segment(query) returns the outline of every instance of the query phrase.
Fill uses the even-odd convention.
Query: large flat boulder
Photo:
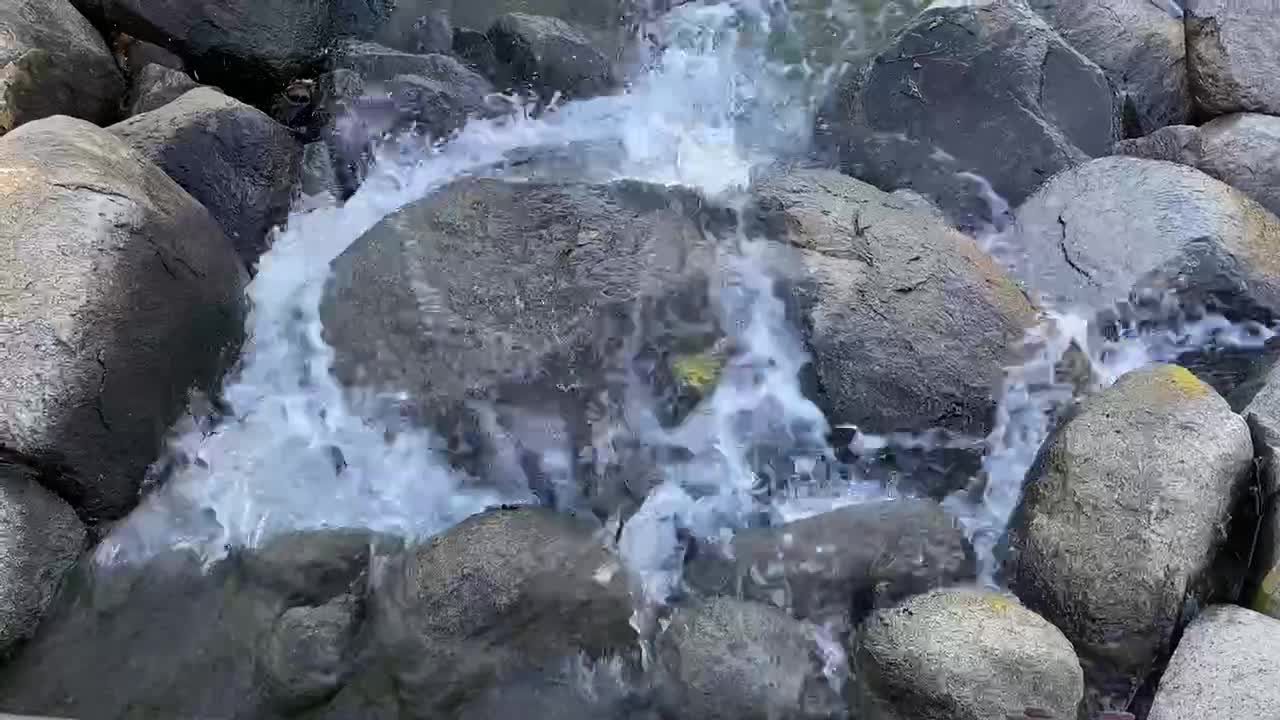
[[[1208,117],[1241,112],[1254,112],[1280,115],[1280,59],[1273,50],[1280,41],[1280,25],[1276,21],[1275,8],[1264,2],[1237,2],[1233,0],[1191,0],[1185,4],[1187,13],[1186,28],[1187,58],[1191,87],[1198,110]]]
[[[1059,36],[1022,1],[931,8],[919,15],[870,58],[855,59],[817,120],[818,147],[834,153],[842,171],[887,190],[910,187],[938,202],[957,223],[977,226],[990,219],[979,182],[958,173],[977,174],[1010,203],[1018,204],[1054,173],[1107,152],[1119,133],[1119,105],[1103,71]]]
[[[289,131],[262,112],[210,88],[198,88],[153,111],[138,115],[111,127],[111,131],[142,156],[159,166],[215,217],[244,262],[251,267],[268,246],[268,231],[286,218],[300,171],[302,147]]]
[[[0,136],[27,122],[56,115],[68,115],[101,124],[109,123],[118,116],[125,88],[124,79],[102,37],[68,0],[6,0],[0,7]]]
[[[1051,437],[1030,473],[1024,495],[1009,528],[1007,578],[1022,602],[1061,629],[1078,650],[1089,686],[1091,709],[1124,709],[1172,644],[1185,619],[1184,610],[1239,591],[1241,578],[1223,576],[1217,564],[1226,553],[1232,509],[1249,487],[1253,465],[1253,447],[1248,427],[1220,395],[1180,366],[1158,365],[1123,376],[1115,385],[1085,401],[1080,411]]]
[[[0,139],[0,365],[0,445],[41,470],[43,480],[88,519],[112,519],[126,513],[137,501],[137,491],[167,432],[183,410],[192,387],[209,389],[220,381],[231,360],[243,329],[245,273],[226,237],[206,209],[157,168],[109,132],[80,120],[58,116],[26,125]]]

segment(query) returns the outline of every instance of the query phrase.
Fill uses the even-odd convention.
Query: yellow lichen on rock
[[[710,352],[705,352],[692,355],[675,356],[671,364],[673,373],[680,384],[702,392],[709,390],[717,383],[724,364],[723,359]]]
[[[1275,567],[1263,579],[1258,590],[1253,599],[1251,609],[1264,614],[1280,619],[1280,567]]]
[[[1152,373],[1155,377],[1168,383],[1180,394],[1191,398],[1202,397],[1211,392],[1211,388],[1184,367],[1176,365],[1161,365]]]

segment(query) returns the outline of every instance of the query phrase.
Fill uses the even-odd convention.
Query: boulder
[[[339,192],[331,155],[327,144],[321,140],[304,145],[302,164],[299,183],[302,194],[306,196],[337,196]]]
[[[165,171],[217,218],[244,263],[251,267],[269,246],[268,232],[287,217],[300,168],[302,147],[287,130],[262,112],[210,88],[197,88],[161,108],[129,119],[110,128],[124,142]]]
[[[360,0],[338,0],[334,9],[334,18],[340,34],[378,43],[408,53],[448,53],[452,40],[452,29],[449,17],[448,3],[440,0],[399,0],[395,2]]]
[[[134,38],[124,33],[115,32],[108,35],[113,53],[119,66],[124,70],[126,78],[133,80],[147,67],[153,64],[179,71],[185,72],[186,64],[181,58],[163,47]]]
[[[160,452],[164,436],[182,412],[192,387],[209,390],[221,380],[243,333],[245,272],[209,212],[163,173],[111,133],[80,120],[58,117],[28,124],[0,140],[0,336],[0,445],[42,470],[42,480],[88,519],[115,519],[133,507],[147,468]]]
[[[578,658],[548,672],[523,673],[507,678],[488,689],[475,700],[462,707],[455,716],[460,720],[508,720],[512,718],[554,718],[558,720],[664,720],[646,689],[633,687],[621,663],[606,661],[591,663]]]
[[[895,500],[854,505],[768,528],[751,528],[739,531],[728,548],[701,547],[685,569],[685,581],[701,592],[734,596],[776,606],[794,617],[820,623],[835,621],[840,627],[858,623],[867,612],[935,588],[971,580],[975,577],[974,555],[960,527],[935,503],[928,500]]]
[[[127,102],[129,118],[161,108],[199,86],[191,77],[184,72],[157,64],[149,64],[134,76]]]
[[[8,654],[15,645],[33,634],[60,589],[64,577],[73,566],[86,543],[85,529],[72,508],[38,483],[40,473],[0,453],[0,653]]]
[[[1276,23],[1275,8],[1266,3],[1238,2],[1234,0],[1190,0],[1185,3],[1187,12],[1186,33],[1188,69],[1192,92],[1197,108],[1203,116],[1211,117],[1240,112],[1253,112],[1280,115],[1280,58],[1272,50],[1280,44],[1280,24]]]
[[[1116,143],[1115,154],[1175,162],[1191,166],[1234,187],[1260,203],[1274,214],[1280,214],[1280,118],[1250,112],[1219,117],[1199,127],[1179,125],[1163,128],[1148,136]]]
[[[1276,282],[1280,275],[1280,220],[1244,194],[1192,168],[1160,161],[1116,156],[1097,159],[1057,175],[1017,210],[1013,241],[1021,244],[1013,272],[1032,287],[1042,290],[1058,305],[1100,309],[1126,298],[1139,281],[1148,286],[1162,284],[1188,293],[1224,312],[1265,321],[1280,305]]]
[[[1145,135],[1164,127],[1188,122],[1192,109],[1187,70],[1184,22],[1180,14],[1171,13],[1167,6],[1150,0],[1031,0],[1030,4],[1065,40],[1100,67],[1120,93],[1125,134],[1129,137]]]
[[[990,430],[1004,366],[1012,360],[1026,329],[1037,323],[1037,313],[1024,294],[972,239],[947,227],[937,215],[837,172],[800,170],[766,176],[753,189],[755,231],[775,239],[770,267],[784,279],[802,318],[800,326],[821,386],[819,403],[833,422],[852,423],[869,432],[920,431],[935,427],[982,436]]]
[[[1273,361],[1268,365],[1263,363],[1263,370],[1255,380],[1259,387],[1241,413],[1248,422],[1254,437],[1255,451],[1260,460],[1258,476],[1258,506],[1261,510],[1261,524],[1258,531],[1249,586],[1243,603],[1254,610],[1280,619],[1280,455],[1276,455],[1280,448],[1280,364]]]
[[[294,607],[287,610],[279,617],[267,638],[260,669],[268,696],[279,707],[290,709],[317,705],[335,694],[351,671],[354,636],[359,624],[360,601],[350,595],[344,595],[322,605]]]
[[[109,123],[117,117],[125,90],[124,79],[102,37],[68,0],[6,0],[0,7],[0,136],[27,122],[56,115],[68,115],[101,124]]]
[[[630,621],[633,612],[625,575],[617,559],[607,550],[595,524],[545,509],[528,507],[493,510],[471,517],[442,534],[387,561],[373,588],[373,621],[378,650],[400,690],[401,702],[427,717],[450,716],[461,705],[473,700],[495,680],[517,673],[555,666],[581,655],[593,661],[608,657],[632,657],[639,645]]]
[[[1102,70],[1070,46],[1021,1],[927,9],[893,37],[889,44],[868,59],[855,59],[818,117],[816,138],[818,149],[834,154],[842,171],[887,190],[909,187],[933,199],[959,224],[976,227],[990,221],[990,210],[973,175],[981,177],[1008,203],[1018,204],[1055,172],[1108,152],[1119,133],[1119,104]]]
[[[500,88],[531,89],[546,101],[558,92],[567,98],[583,98],[608,93],[617,83],[609,59],[592,45],[591,41],[574,26],[558,18],[518,13],[511,13],[498,18],[486,33],[494,49],[498,65],[496,83]]]
[[[1239,577],[1223,577],[1217,562],[1235,548],[1228,547],[1228,525],[1236,503],[1248,490],[1254,461],[1249,429],[1221,396],[1180,366],[1158,365],[1126,374],[1111,387],[1085,401],[1076,415],[1053,434],[1029,473],[1025,492],[1008,530],[1006,568],[1009,584],[1025,604],[1059,627],[1077,648],[1090,686],[1090,707],[1124,709],[1164,654],[1184,622],[1186,609],[1240,592]]]
[[[980,720],[1031,717],[1074,719],[1084,691],[1081,667],[1070,642],[1058,629],[1007,594],[968,589],[936,590],[870,616],[858,635],[853,652],[855,716],[867,720]]]
[[[1194,720],[1217,717],[1274,718],[1280,705],[1280,621],[1231,605],[1219,605],[1208,608],[1187,628],[1160,682],[1148,720]]]
[[[726,597],[720,597],[677,609],[655,642],[655,655],[667,716],[679,720],[791,720],[844,717],[841,700],[824,675],[824,662],[814,627],[767,606]]]

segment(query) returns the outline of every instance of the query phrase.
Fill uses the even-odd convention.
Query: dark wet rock
[[[579,658],[562,663],[564,667],[536,673],[523,673],[493,686],[477,699],[461,708],[455,716],[461,720],[507,720],[514,717],[551,718],[563,720],[662,720],[646,687],[636,687],[627,679],[628,671],[622,663],[608,660],[592,663]]]
[[[971,173],[985,179],[1009,203],[1018,204],[1053,173],[1108,151],[1119,133],[1118,103],[1103,71],[1069,45],[1022,2],[928,9],[895,35],[889,45],[867,60],[857,58],[835,89],[817,122],[818,148],[835,153],[842,171],[887,190],[911,188],[933,199],[957,224],[977,227],[990,220],[979,182],[956,173]]]
[[[1193,112],[1187,70],[1184,22],[1180,14],[1172,13],[1165,2],[1149,0],[1031,0],[1030,5],[1070,44],[1103,69],[1109,80],[1120,90],[1125,133],[1131,137],[1148,134],[1163,127],[1187,122]]]
[[[268,231],[287,216],[299,172],[302,148],[289,132],[265,114],[211,88],[199,88],[162,107],[112,126],[110,130],[172,177],[216,218],[246,265],[252,267],[269,245]]]
[[[83,121],[62,117],[30,123],[0,140],[0,240],[11,251],[3,270],[6,290],[0,309],[0,332],[5,358],[0,384],[0,445],[40,468],[43,481],[88,519],[115,519],[133,507],[147,468],[160,452],[165,434],[182,412],[192,387],[210,389],[222,378],[242,333],[245,274],[229,242],[209,213],[160,170],[144,160],[113,134]]]
[[[1071,644],[1056,627],[1024,607],[1011,595],[968,589],[939,590],[912,598],[900,606],[880,611],[869,618],[859,634],[853,654],[855,715],[866,720],[987,720],[1036,717],[1074,719],[1083,694],[1082,670]]]
[[[677,720],[791,720],[845,717],[843,704],[823,674],[823,660],[815,626],[793,619],[780,611],[764,605],[721,596],[677,610],[656,640],[655,654],[664,694],[664,711]]]
[[[1280,118],[1252,113],[1222,116],[1201,126],[1175,126],[1164,128],[1146,137],[1119,142],[1115,148],[1116,154],[1176,162],[1194,167],[1234,187],[1260,203],[1274,214],[1280,214]]]
[[[123,33],[110,33],[110,41],[113,52],[118,64],[131,82],[136,82],[137,77],[144,69],[153,64],[182,72],[186,71],[186,64],[183,59],[161,46],[137,39]]]
[[[125,90],[124,79],[101,35],[65,0],[6,0],[0,7],[0,136],[27,122],[56,115],[66,115],[104,124],[117,118]]]
[[[1280,621],[1231,605],[1217,605],[1207,609],[1187,628],[1162,678],[1147,720],[1194,720],[1217,717],[1263,718],[1274,714],[1280,706]]]
[[[156,64],[152,64],[145,67],[133,77],[127,104],[129,117],[152,111],[166,105],[199,86],[191,77],[184,72]]]
[[[292,604],[317,605],[349,593],[362,594],[367,578],[366,573],[374,556],[390,554],[402,548],[400,540],[361,529],[333,529],[292,532],[274,538],[243,558],[245,576],[260,585],[276,590]]]
[[[267,638],[260,667],[267,695],[277,706],[286,709],[314,706],[333,696],[352,670],[354,637],[359,624],[360,602],[353,596],[343,595],[322,605],[294,607],[287,610],[279,617]]]
[[[1272,50],[1280,44],[1280,24],[1276,23],[1275,8],[1265,3],[1237,2],[1233,0],[1190,0],[1187,5],[1186,38],[1190,82],[1197,109],[1208,117],[1240,112],[1254,112],[1280,115],[1280,58]]]
[[[895,500],[855,505],[773,527],[744,529],[736,534],[727,553],[714,546],[702,546],[686,568],[686,583],[705,593],[732,595],[779,607],[795,617],[821,623],[832,620],[845,627],[860,620],[866,613],[928,590],[974,579],[974,555],[961,529],[936,503],[926,500]]]
[[[855,424],[864,432],[921,431],[938,427],[982,437],[990,428],[1004,366],[1013,358],[1026,329],[1036,323],[1036,312],[1023,293],[973,240],[945,226],[938,217],[851,178],[829,171],[795,171],[764,178],[753,191],[758,230],[778,240],[769,265],[784,279],[801,315],[801,328],[822,388],[819,403],[833,422]]]
[[[1116,156],[1097,159],[1056,176],[1017,210],[1016,241],[1022,245],[1014,272],[1032,287],[1043,291],[1061,305],[1101,309],[1129,296],[1135,285],[1175,287],[1194,294],[1237,319],[1245,317],[1261,320],[1280,307],[1280,253],[1280,221],[1255,200],[1197,170],[1166,162]]]
[[[393,2],[386,0],[337,0],[334,11],[334,18],[340,34],[375,42],[407,53],[448,53],[451,47],[452,33],[447,2],[443,3],[439,0],[397,0]]]
[[[332,195],[336,197],[339,192],[331,155],[327,144],[322,141],[308,143],[304,148],[299,185],[302,193],[309,196],[320,195]]]
[[[1028,476],[1026,491],[1009,527],[1007,572],[1010,586],[1027,606],[1058,626],[1077,648],[1088,683],[1090,709],[1123,709],[1167,652],[1191,609],[1240,592],[1243,572],[1225,560],[1239,549],[1228,545],[1232,512],[1249,488],[1253,466],[1253,447],[1247,425],[1216,392],[1179,366],[1159,365],[1129,373],[1108,389],[1085,401],[1078,413],[1052,436]]]
[[[19,642],[33,635],[61,586],[65,575],[74,565],[86,541],[85,529],[72,508],[39,484],[39,472],[0,452],[0,653],[7,653]]]
[[[1242,603],[1254,610],[1280,619],[1280,454],[1280,386],[1280,363],[1273,357],[1260,362],[1256,374],[1249,382],[1257,386],[1241,413],[1247,420],[1253,433],[1255,452],[1259,461],[1256,490],[1256,502],[1262,518],[1257,532],[1249,585]]]
[[[609,59],[592,45],[591,40],[572,25],[558,18],[518,13],[511,13],[498,19],[488,31],[487,36],[492,44],[499,67],[495,82],[500,88],[531,89],[546,101],[558,92],[567,98],[581,98],[604,94],[611,90],[617,82]]]
[[[607,550],[595,524],[540,508],[495,509],[469,518],[446,532],[388,561],[373,590],[374,628],[380,652],[394,678],[402,705],[415,717],[442,717],[478,697],[494,682],[511,675],[557,665],[581,655],[593,661],[608,657],[631,658],[639,647],[631,622],[632,606],[620,561]]]
[[[439,429],[452,441],[455,461],[511,484],[526,473],[517,465],[501,467],[492,445],[495,427],[536,429],[531,436],[514,438],[516,447],[544,447],[550,442],[574,459],[591,432],[595,399],[612,384],[626,384],[632,372],[654,388],[654,366],[710,347],[721,334],[707,295],[707,273],[713,265],[714,240],[705,236],[700,222],[712,213],[690,192],[630,182],[603,185],[519,183],[482,179],[458,181],[384,219],[334,262],[334,275],[321,307],[325,338],[336,351],[334,371],[344,386],[408,392],[412,399],[394,413]],[[497,404],[492,416],[469,407],[473,400]]]
[[[499,65],[496,52],[486,33],[476,30],[465,28],[458,28],[454,30],[451,49],[453,54],[478,73],[492,80],[497,77]]]

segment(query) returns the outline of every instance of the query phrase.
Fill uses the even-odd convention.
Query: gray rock
[[[0,653],[7,653],[19,642],[32,636],[61,586],[65,575],[74,565],[86,542],[85,529],[70,506],[39,485],[36,471],[0,453]]]
[[[1188,122],[1192,108],[1187,72],[1184,21],[1160,3],[1149,0],[1031,0],[1030,4],[1066,41],[1102,68],[1121,94],[1125,134],[1131,137],[1145,135],[1163,127]]]
[[[759,231],[779,240],[770,267],[786,279],[803,318],[801,326],[821,387],[820,403],[833,422],[852,423],[870,432],[919,431],[937,427],[983,436],[990,430],[995,405],[994,394],[1026,328],[1036,323],[1036,312],[1023,293],[973,240],[945,226],[935,215],[833,171],[798,171],[765,177],[753,190]]]
[[[1277,280],[1280,276],[1280,220],[1246,195],[1196,170],[1167,162],[1115,156],[1098,159],[1059,174],[1017,209],[1014,239],[1022,245],[1014,273],[1061,305],[1100,309],[1128,296],[1136,283],[1181,286],[1182,290],[1219,295],[1208,299],[1246,317],[1256,315],[1257,305],[1269,313],[1280,307]],[[1203,263],[1206,273],[1196,274],[1195,263]],[[1206,272],[1221,269],[1221,276]]]
[[[1280,45],[1280,24],[1276,23],[1275,8],[1266,3],[1239,2],[1232,0],[1189,0],[1185,3],[1187,12],[1186,33],[1188,68],[1193,95],[1199,112],[1210,117],[1239,112],[1255,112],[1280,115],[1280,59],[1272,49]]]
[[[630,657],[639,649],[636,634],[630,623],[632,605],[623,571],[617,558],[607,551],[595,525],[541,508],[496,509],[470,518],[442,534],[388,561],[373,589],[374,631],[400,692],[401,703],[428,717],[446,716],[502,676],[556,665],[581,655],[595,661],[609,656]]]
[[[1216,717],[1275,718],[1280,716],[1280,621],[1231,605],[1209,607],[1187,628],[1161,680],[1148,720],[1197,720]]]
[[[109,37],[115,58],[129,80],[136,82],[137,76],[147,67],[153,64],[182,72],[186,70],[186,62],[170,51],[157,45],[131,37],[123,33],[111,33]]]
[[[27,122],[56,115],[69,115],[102,124],[110,122],[118,116],[120,103],[125,90],[124,79],[103,39],[89,22],[76,11],[67,0],[6,0],[0,7],[0,136]]]
[[[958,525],[936,503],[926,500],[898,500],[855,505],[769,528],[753,528],[739,531],[732,541],[729,558],[716,547],[701,548],[686,568],[685,581],[702,592],[738,596],[779,607],[793,616],[819,623],[856,624],[869,611],[934,588],[974,579],[975,569],[973,552]]]
[[[667,692],[663,708],[677,720],[789,720],[845,717],[841,702],[823,674],[823,661],[814,627],[767,606],[720,596],[676,611],[656,641],[656,661]]]
[[[1176,162],[1194,167],[1234,187],[1260,203],[1274,214],[1280,214],[1280,118],[1252,113],[1243,113],[1219,117],[1197,128],[1192,126],[1174,126],[1162,129],[1146,137],[1116,143],[1115,153],[1120,154]]]
[[[291,532],[271,539],[243,559],[246,577],[260,585],[277,591],[293,605],[319,605],[345,594],[362,594],[366,586],[367,576],[373,557],[392,553],[403,548],[400,540],[362,529],[351,528]]]
[[[1083,694],[1082,670],[1071,644],[1058,629],[1008,595],[971,589],[937,590],[872,615],[859,635],[854,652],[856,716],[868,720],[987,720],[1028,717],[1074,718]],[[1049,713],[1031,715],[1036,710]]]
[[[568,98],[583,98],[608,93],[617,83],[609,59],[591,44],[591,40],[573,26],[558,18],[517,13],[501,16],[490,28],[487,35],[494,48],[499,67],[496,82],[501,88],[532,88],[546,101],[557,92]]]
[[[331,155],[327,144],[321,140],[304,145],[300,180],[299,185],[302,193],[307,196],[324,195],[330,195],[337,196],[339,192]]]
[[[12,250],[3,262],[4,292],[0,300],[0,426],[0,444],[44,470],[45,482],[86,518],[116,519],[133,507],[148,466],[159,454],[165,434],[182,412],[192,387],[208,390],[221,380],[243,331],[245,273],[226,238],[206,210],[163,173],[111,133],[79,120],[59,117],[28,124],[0,139],[0,194],[0,244]]]
[[[313,706],[326,700],[337,692],[352,669],[352,648],[359,623],[360,604],[354,596],[344,595],[317,607],[294,607],[285,611],[276,622],[267,639],[260,668],[268,697],[278,706],[287,709]]]
[[[505,678],[460,709],[455,717],[461,720],[508,720],[512,718],[554,718],[558,720],[660,720],[661,716],[644,690],[633,687],[623,664],[607,660],[591,663],[579,658],[563,663],[563,667]]]
[[[133,117],[109,128],[132,148],[165,171],[216,218],[246,265],[251,267],[269,246],[268,231],[286,218],[299,174],[302,148],[288,131],[262,112],[210,88],[197,88],[159,109]]]
[[[452,41],[452,29],[449,19],[449,3],[438,0],[399,0],[395,2],[360,0],[338,0],[333,11],[339,34],[375,42],[408,53],[449,53]]]
[[[1247,426],[1219,394],[1179,366],[1159,365],[1131,373],[1083,404],[1078,413],[1052,436],[1028,476],[1026,491],[1009,527],[1007,569],[1010,586],[1027,606],[1057,625],[1077,648],[1090,686],[1090,708],[1125,708],[1183,624],[1185,610],[1240,591],[1237,578],[1219,578],[1214,566],[1227,543],[1227,527],[1234,506],[1249,487],[1254,451]]]
[[[184,72],[156,64],[149,64],[134,76],[128,99],[128,116],[131,117],[157,109],[175,100],[200,85]]]
[[[842,171],[887,190],[908,187],[934,199],[958,224],[977,227],[989,220],[989,210],[973,179],[956,173],[976,173],[1012,205],[1020,202],[1053,173],[1109,151],[1119,132],[1119,104],[1102,70],[1070,46],[1020,0],[977,6],[931,8],[918,16],[869,59],[856,59],[837,86],[817,121],[817,147],[836,155]]]
[[[1261,524],[1258,531],[1248,591],[1242,602],[1254,610],[1280,619],[1280,455],[1276,455],[1280,448],[1280,363],[1273,363],[1254,381],[1261,385],[1241,413],[1248,422],[1254,437],[1255,452],[1261,462],[1258,477],[1259,506],[1261,510]]]

